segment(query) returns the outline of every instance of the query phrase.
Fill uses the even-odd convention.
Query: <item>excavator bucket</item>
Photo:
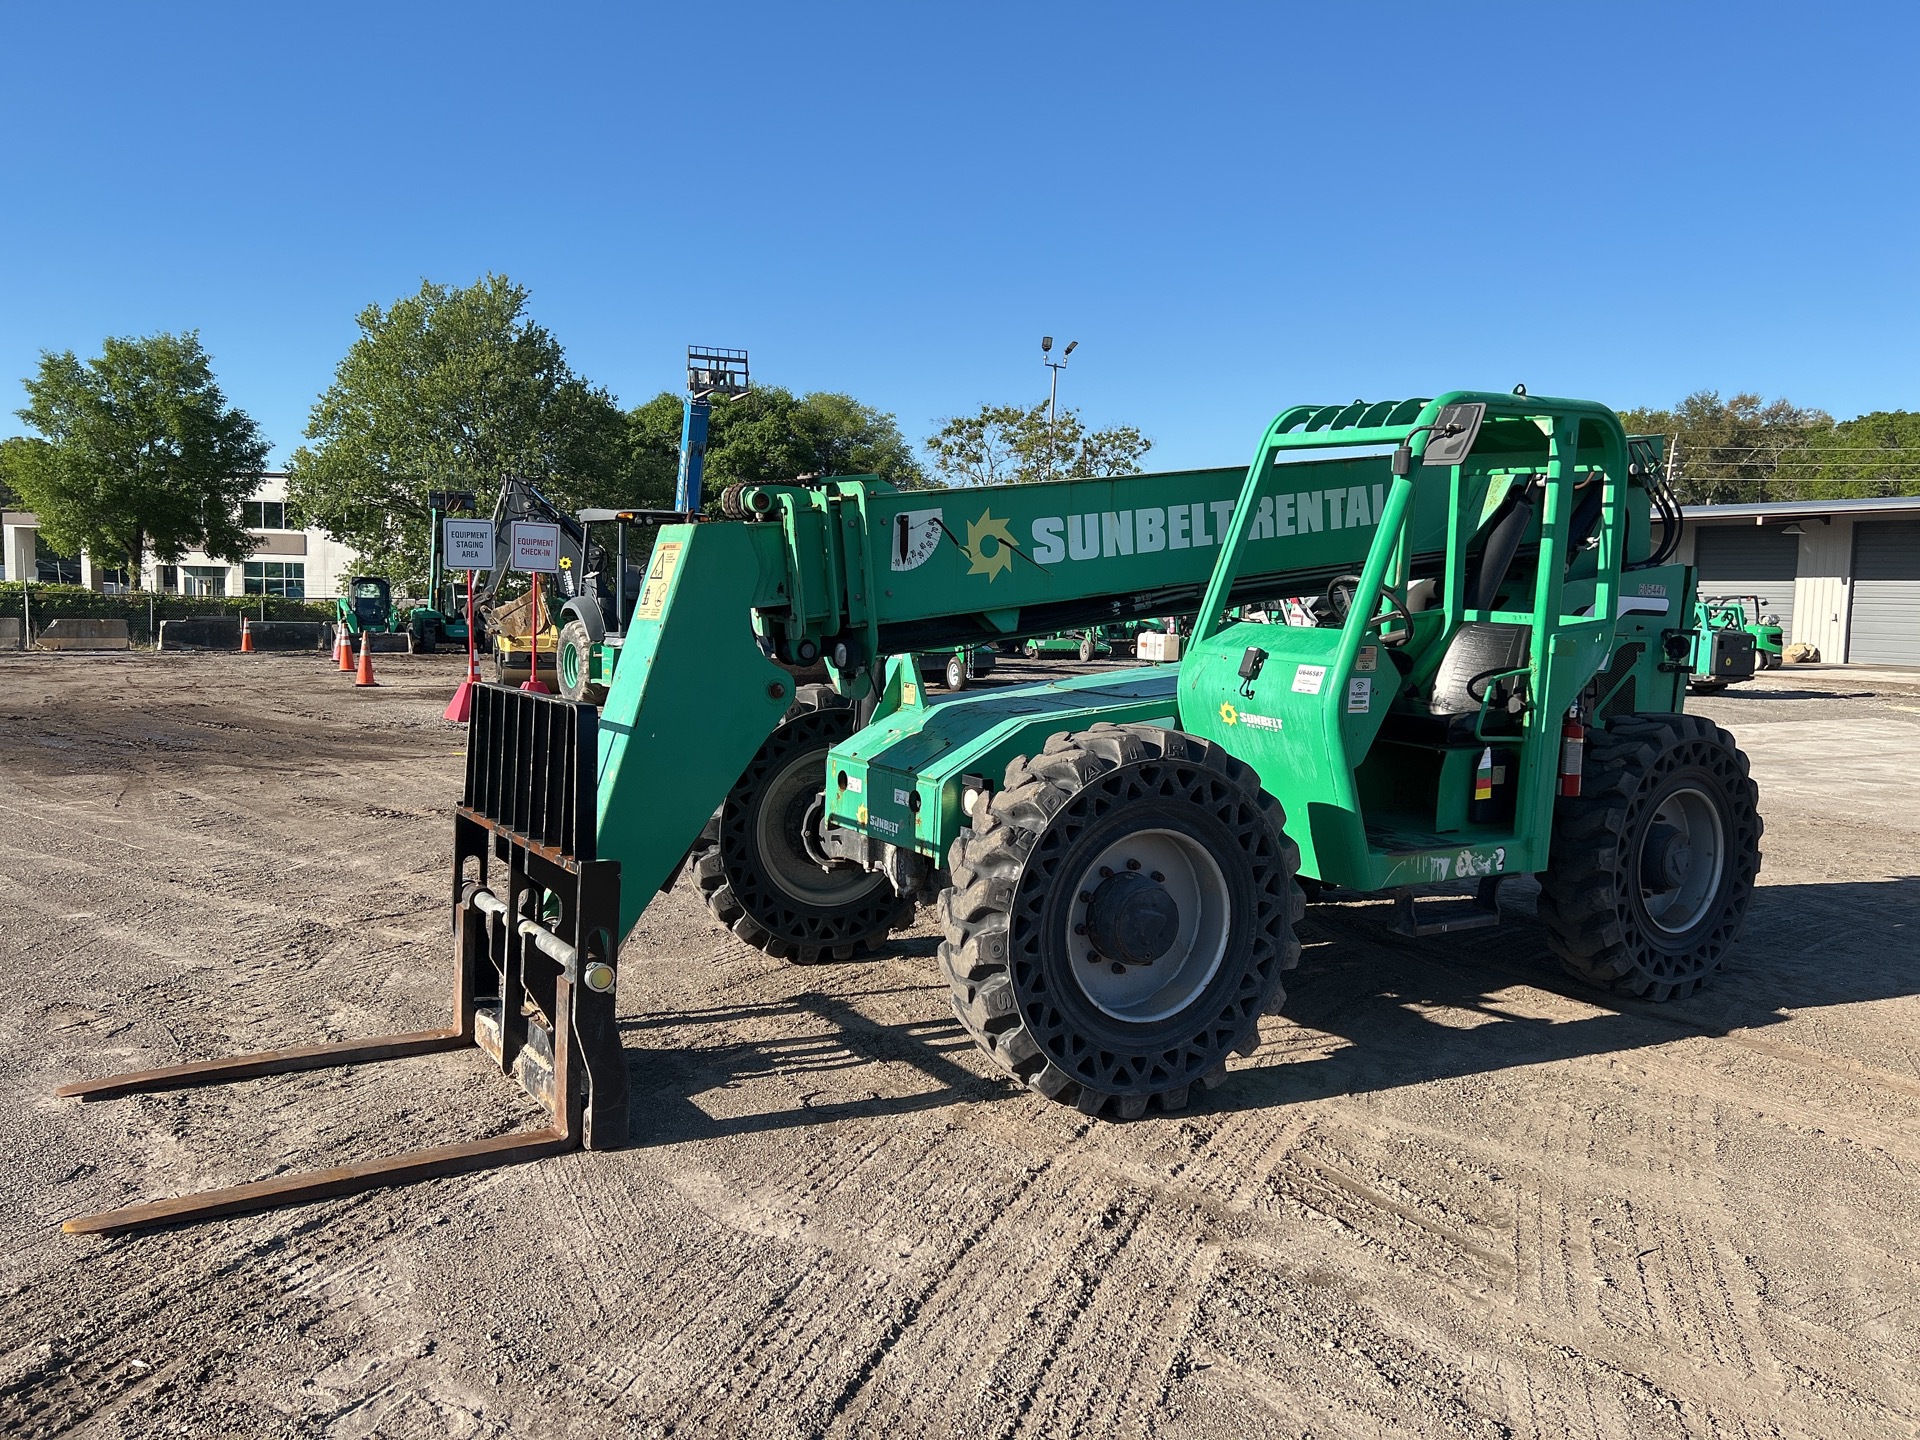
[[[276,1207],[544,1157],[578,1147],[611,1148],[625,1142],[627,1130],[627,1078],[614,1018],[620,867],[595,855],[597,714],[589,705],[492,686],[476,687],[462,801],[456,813],[453,894],[454,975],[451,1020],[443,1029],[249,1054],[64,1085],[55,1094],[88,1101],[418,1055],[475,1045],[547,1109],[545,1127],[141,1204],[68,1220],[68,1233],[117,1234]]]

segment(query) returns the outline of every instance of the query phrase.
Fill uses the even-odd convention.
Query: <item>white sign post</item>
[[[514,521],[511,528],[509,568],[527,573],[531,576],[530,674],[521,689],[536,693],[548,693],[538,676],[538,635],[541,624],[541,574],[558,572],[559,566],[560,529],[556,523]]]
[[[457,519],[450,518],[443,521],[444,569],[491,572],[495,563],[496,534],[491,520]]]

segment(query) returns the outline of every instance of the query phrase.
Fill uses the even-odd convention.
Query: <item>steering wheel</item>
[[[1385,613],[1372,617],[1367,623],[1369,629],[1383,627],[1388,621],[1398,620],[1401,634],[1395,639],[1388,639],[1383,629],[1381,643],[1390,647],[1402,646],[1411,638],[1412,626],[1410,616],[1401,601],[1388,590],[1382,590],[1382,597],[1387,607]],[[1361,576],[1348,574],[1335,577],[1328,583],[1325,599],[1337,623],[1344,626],[1360,584]]]

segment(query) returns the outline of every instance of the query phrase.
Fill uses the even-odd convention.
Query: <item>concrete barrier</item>
[[[176,620],[165,620],[160,623],[159,648],[163,650],[200,649],[239,650],[242,623],[238,617],[211,616]],[[333,628],[331,623],[319,621],[267,621],[249,620],[248,625],[256,648],[262,650],[327,650],[332,646]]]
[[[39,648],[49,650],[129,650],[131,646],[128,622],[123,619],[64,617],[51,620],[41,632],[36,643]]]
[[[16,650],[21,648],[21,620],[16,617],[0,617],[0,650]]]

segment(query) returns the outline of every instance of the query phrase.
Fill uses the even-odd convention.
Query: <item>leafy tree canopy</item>
[[[371,304],[356,317],[360,332],[312,410],[302,446],[289,463],[289,497],[302,517],[360,552],[362,569],[415,585],[425,579],[429,554],[429,490],[470,487],[487,500],[508,473],[534,479],[555,502],[573,506],[637,503],[625,417],[609,394],[574,375],[555,336],[526,316],[528,290],[492,273],[465,289],[423,283],[418,292],[384,308]]]
[[[1153,444],[1131,425],[1088,431],[1076,410],[1061,409],[1051,426],[1048,422],[1048,404],[1042,402],[1030,408],[1011,405],[985,405],[975,414],[947,418],[925,444],[937,474],[951,484],[1025,483],[1063,479],[1140,473],[1140,461]]]
[[[798,396],[779,386],[762,386],[730,400],[715,400],[710,415],[703,491],[712,503],[729,484],[788,481],[803,476],[873,474],[904,489],[921,488],[930,483],[893,417],[838,392],[816,392]],[[684,403],[677,394],[663,392],[629,412],[630,467],[652,504],[671,505],[677,472]]]
[[[30,404],[16,412],[42,439],[7,442],[2,462],[6,483],[38,516],[42,537],[55,550],[123,563],[136,574],[149,551],[160,560],[174,560],[194,547],[218,558],[237,561],[252,548],[239,507],[256,489],[270,447],[249,415],[227,403],[196,333],[107,339],[100,356],[83,363],[71,352],[43,352],[37,374],[24,381]]]
[[[1670,409],[1637,409],[1620,412],[1630,433],[1658,433],[1678,438],[1675,453],[1676,489],[1683,501],[1694,503],[1863,497],[1920,493],[1920,412],[1877,412],[1837,423],[1824,411],[1797,406],[1784,399],[1763,403],[1759,395],[1745,392],[1723,399],[1718,392],[1702,389]]]

